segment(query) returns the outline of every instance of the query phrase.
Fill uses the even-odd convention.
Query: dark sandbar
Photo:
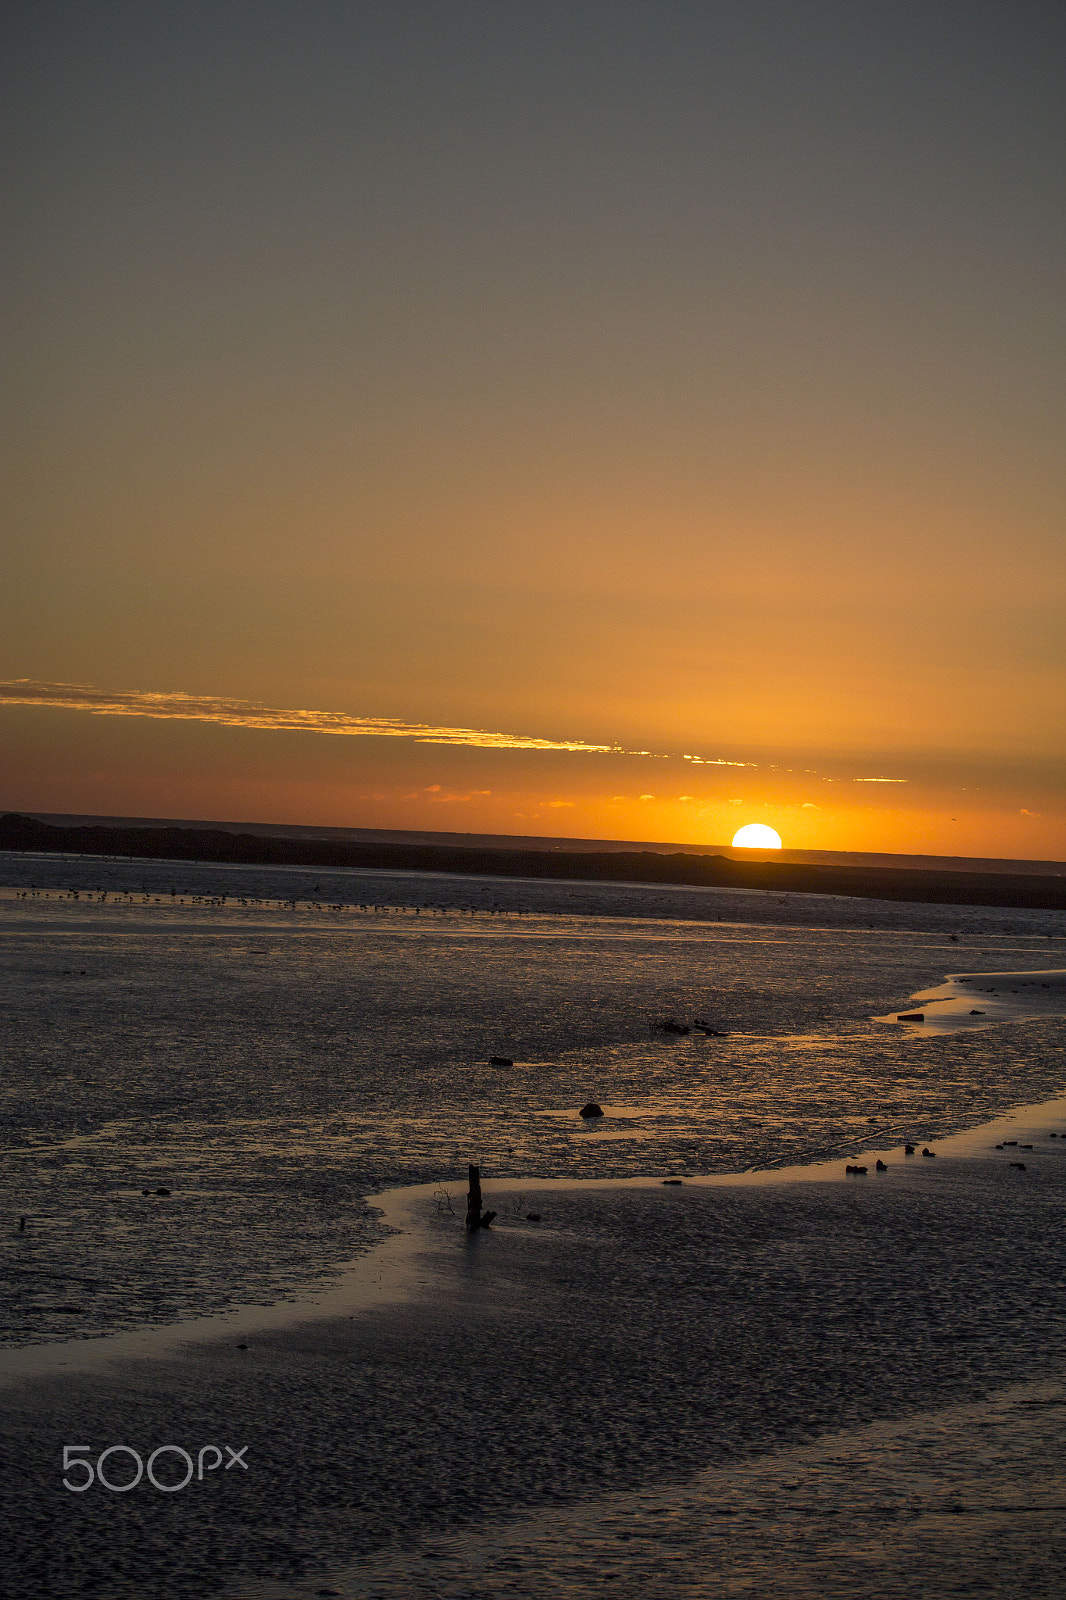
[[[492,849],[439,844],[347,843],[326,839],[291,838],[207,828],[52,825],[16,813],[0,817],[0,851],[70,853],[201,862],[403,871],[554,880],[696,886],[868,898],[895,901],[1041,909],[1066,909],[1066,877],[1016,873],[810,864],[761,860],[739,861],[728,857],[680,852]]]

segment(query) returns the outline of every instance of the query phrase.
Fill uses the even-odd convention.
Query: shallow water
[[[1057,1128],[1045,1116],[1024,1133],[1038,1147],[1024,1175],[1010,1167],[1007,1152],[893,1163],[882,1179],[538,1190],[539,1226],[501,1206],[501,1226],[472,1240],[424,1194],[415,1203],[427,1292],[405,1303],[320,1322],[293,1320],[163,1356],[11,1387],[0,1393],[0,1467],[11,1539],[0,1572],[26,1600],[105,1593],[109,1600],[298,1597],[319,1594],[399,1600],[428,1596],[655,1594],[823,1594],[847,1600],[873,1586],[893,1594],[1026,1593],[1053,1600],[1061,1593],[1062,1378],[1066,1344],[1066,1292],[1060,1243],[1066,1161],[1061,1104]],[[219,1440],[249,1447],[248,1474],[215,1475],[174,1497],[155,1492],[67,1494],[60,1485],[61,1443],[154,1445]]]
[[[0,1315],[8,1344],[143,1326],[308,1292],[379,1237],[372,1196],[381,1186],[434,1180],[456,1191],[473,1159],[490,1175],[599,1177],[658,1172],[680,1175],[789,1164],[905,1138],[928,1139],[1066,1087],[1061,1015],[936,1039],[871,1020],[953,969],[1006,971],[1062,961],[1053,915],[737,893],[367,873],[330,874],[25,856],[2,863],[11,884],[0,897],[2,1209],[28,1223],[4,1232]],[[586,1126],[575,1111],[594,1098],[607,1115]],[[670,1018],[691,1029],[683,1036],[661,1031]],[[691,1028],[702,1017],[717,1034]]]
[[[553,1191],[544,1179],[737,1172],[928,1139],[1066,1089],[1066,1023],[1057,1011],[953,1033],[882,1022],[952,973],[1020,974],[1064,965],[1061,917],[825,899],[367,874],[308,876],[27,857],[0,898],[3,1155],[8,1229],[2,1234],[4,1317],[14,1371],[48,1356],[52,1366],[1,1391],[0,1470],[11,1542],[0,1576],[20,1596],[290,1600],[328,1591],[356,1600],[519,1596],[821,1596],[1061,1593],[1066,1291],[1061,1250],[1066,1141],[1035,1132],[1027,1166],[899,1159],[868,1180]],[[174,1494],[68,1494],[59,1483],[63,1444],[200,1445],[216,1437],[250,1445],[252,1468]],[[213,1341],[166,1348],[181,1319],[259,1302],[327,1300],[346,1262],[366,1290],[395,1245],[420,1248],[413,1281],[434,1287],[391,1306],[366,1297],[326,1323],[235,1312]],[[508,1175],[520,1180],[491,1235],[465,1242],[456,1219],[468,1159],[482,1159],[490,1195]],[[412,1229],[377,1252],[376,1190],[428,1182]],[[160,1349],[96,1344],[59,1342],[149,1326]],[[576,1111],[593,1097],[607,1116],[586,1127]]]
[[[925,990],[913,997],[902,1017],[898,1014],[876,1019],[885,1022],[895,1022],[927,1034],[989,1028],[997,1023],[1060,1015],[1066,1007],[1066,969],[1042,969],[1031,971],[1013,971],[951,974],[944,983]]]

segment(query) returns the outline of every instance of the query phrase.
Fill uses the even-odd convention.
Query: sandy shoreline
[[[1037,969],[1030,971],[969,972],[948,975],[943,983],[923,989],[911,998],[901,1012],[890,1013],[873,1019],[885,1023],[902,1023],[913,1033],[929,1035],[983,1029],[998,1023],[1035,1019],[1045,1016],[1061,1015],[1066,1008],[1066,971],[1059,969]]]
[[[1053,1405],[1066,1351],[1066,1296],[1059,1239],[1066,1192],[1066,1097],[936,1142],[936,1160],[868,1150],[866,1178],[844,1178],[845,1160],[664,1186],[661,1177],[579,1183],[486,1178],[486,1197],[501,1213],[492,1232],[465,1239],[458,1194],[442,1215],[431,1184],[374,1196],[394,1233],[329,1292],[297,1306],[254,1309],[155,1332],[12,1352],[1,1396],[13,1547],[2,1575],[18,1595],[144,1594],[260,1596],[305,1596],[326,1585],[348,1595],[597,1593],[571,1566],[584,1540],[603,1537],[599,1512],[624,1506],[637,1539],[633,1496],[691,1508],[665,1593],[689,1593],[678,1575],[700,1567],[702,1473],[734,1492],[745,1518],[776,1469],[847,1501],[855,1475],[829,1463],[825,1441],[865,1440],[865,1475],[899,1448],[899,1418],[953,1415],[959,1406],[993,1407],[1012,1385],[1037,1385],[1047,1461],[1065,1444]],[[62,1444],[205,1445],[216,1439],[249,1445],[250,1473],[191,1485],[184,1493],[72,1494],[60,1487]],[[529,1590],[499,1576],[478,1589],[473,1567],[515,1560],[511,1537],[525,1539]],[[423,1550],[447,1535],[452,1588],[423,1586]],[[766,1568],[757,1583],[717,1592],[772,1593]],[[1031,1569],[1028,1592],[1054,1594]],[[560,1548],[562,1507],[573,1536]],[[1058,1549],[1041,1523],[1040,1551]]]
[[[30,1379],[98,1372],[115,1363],[172,1357],[186,1346],[221,1341],[359,1315],[434,1297],[450,1251],[488,1246],[484,1234],[468,1241],[461,1227],[466,1195],[461,1185],[430,1183],[386,1189],[368,1196],[388,1234],[369,1255],[361,1254],[323,1291],[273,1305],[249,1305],[214,1316],[112,1335],[10,1349],[0,1354],[0,1388]],[[857,1137],[848,1146],[849,1153],[821,1161],[744,1172],[685,1177],[677,1187],[696,1189],[776,1188],[783,1185],[855,1183],[845,1169],[852,1163],[867,1165],[867,1179],[929,1185],[942,1183],[945,1169],[920,1158],[919,1148],[908,1158],[903,1144],[877,1144],[876,1139]],[[1065,1096],[1010,1111],[990,1122],[935,1140],[936,1159],[949,1163],[996,1157],[995,1146],[1005,1139],[1020,1144],[1039,1140],[1043,1158],[1066,1157],[1066,1100]],[[499,1210],[495,1233],[525,1222],[515,1202],[527,1196],[566,1196],[578,1204],[582,1195],[632,1191],[657,1193],[678,1183],[659,1173],[634,1177],[575,1180],[532,1177],[482,1176],[485,1205]],[[876,1173],[878,1160],[890,1167],[890,1173]],[[1061,1148],[1051,1143],[1049,1135],[1062,1140]],[[1006,1151],[998,1159],[1011,1165]]]
[[[0,1354],[0,1388],[28,1380],[99,1372],[116,1363],[174,1357],[186,1346],[225,1341],[351,1317],[434,1297],[450,1253],[488,1247],[485,1234],[468,1241],[461,1227],[466,1194],[460,1185],[430,1183],[389,1188],[368,1196],[388,1234],[369,1255],[360,1254],[329,1287],[295,1301],[243,1307],[214,1316],[118,1334],[10,1349]],[[903,1144],[880,1144],[858,1137],[848,1146],[850,1154],[816,1162],[735,1173],[685,1177],[680,1184],[661,1175],[580,1180],[482,1175],[485,1206],[499,1210],[495,1234],[525,1223],[524,1211],[514,1203],[528,1196],[566,1196],[577,1205],[582,1195],[659,1191],[664,1188],[723,1189],[778,1187],[783,1185],[855,1183],[845,1170],[852,1162],[868,1166],[867,1178],[877,1182],[904,1180],[909,1186],[942,1184],[945,1169],[920,1158],[920,1145],[909,1158]],[[949,1163],[992,1157],[1000,1141],[1040,1142],[1040,1155],[1057,1159],[1059,1151],[1048,1135],[1062,1140],[1062,1156],[1066,1159],[1066,1100],[1065,1096],[1008,1112],[994,1121],[936,1140],[936,1159]],[[879,1159],[891,1168],[891,1175],[875,1172]],[[998,1163],[1011,1162],[1005,1151]]]

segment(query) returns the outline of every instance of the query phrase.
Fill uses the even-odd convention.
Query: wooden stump
[[[469,1232],[476,1231],[481,1225],[482,1198],[479,1166],[471,1164],[468,1170],[469,1181],[466,1220],[466,1227]]]
[[[482,1196],[480,1182],[480,1171],[477,1165],[471,1164],[468,1169],[469,1179],[467,1212],[465,1225],[468,1232],[472,1233],[482,1228],[488,1228],[497,1215],[495,1211],[482,1211]]]

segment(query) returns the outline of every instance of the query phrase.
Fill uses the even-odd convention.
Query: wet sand
[[[300,1596],[331,1591],[342,1596],[675,1594],[948,1593],[963,1583],[988,1594],[1061,1594],[1062,1459],[1066,1294],[1060,1237],[1066,1197],[1066,1101],[1054,1101],[938,1144],[935,1160],[884,1150],[888,1171],[844,1178],[845,1162],[667,1186],[655,1179],[575,1184],[485,1182],[499,1223],[472,1240],[430,1185],[376,1197],[395,1233],[317,1304],[244,1311],[228,1319],[11,1354],[3,1392],[5,1527],[11,1532],[0,1581],[15,1596]],[[247,1446],[247,1468],[214,1471],[180,1491],[70,1492],[61,1486],[63,1445],[133,1445],[145,1459],[159,1444]],[[901,1559],[910,1573],[905,1592],[890,1575]]]
[[[1066,1008],[1066,970],[1058,969],[1028,971],[972,972],[949,975],[942,984],[921,990],[899,1011],[874,1019],[881,1022],[903,1024],[911,1033],[940,1034],[987,1028],[995,1023],[1021,1021],[1062,1014]]]
[[[328,1593],[350,1600],[457,1600],[508,1595],[535,1600],[588,1600],[606,1593],[655,1600],[710,1600],[722,1596],[811,1600],[874,1594],[891,1600],[964,1594],[1060,1596],[1065,1555],[1066,1470],[1063,1466],[1065,1383],[1049,1382],[1008,1387],[985,1402],[953,1406],[827,1435],[817,1443],[711,1469],[662,1489],[607,1496],[427,1540],[415,1549],[390,1550],[306,1582],[256,1584],[233,1592],[252,1600],[297,1600]]]

